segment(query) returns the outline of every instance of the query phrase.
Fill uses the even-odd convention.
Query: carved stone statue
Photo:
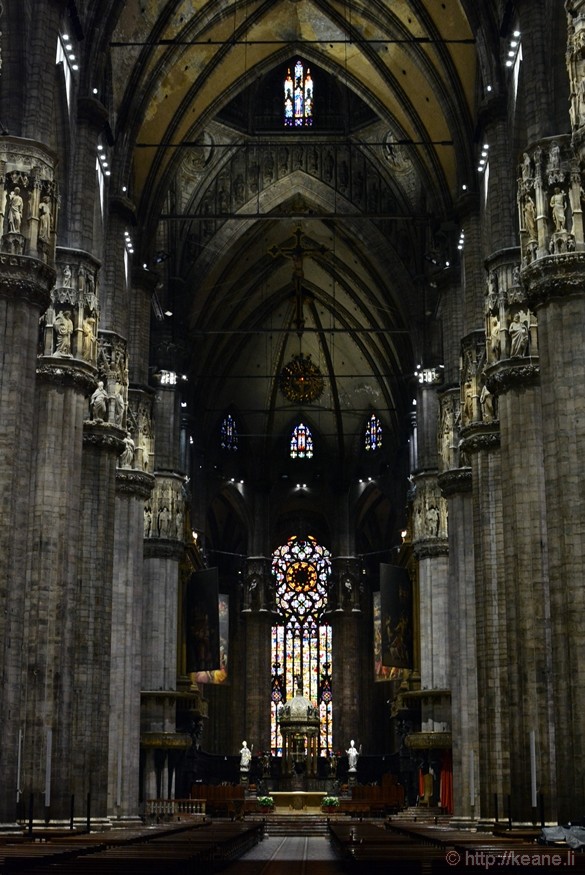
[[[21,233],[21,228],[23,208],[23,200],[20,194],[20,187],[15,187],[9,195],[9,202],[7,215],[8,229],[8,233]]]
[[[252,755],[251,751],[248,747],[245,739],[242,743],[242,747],[240,751],[240,771],[249,771]]]
[[[121,426],[123,421],[123,417],[125,408],[125,404],[123,396],[120,389],[118,387],[115,392],[114,401],[114,420],[116,425]]]
[[[48,244],[50,242],[51,222],[50,197],[44,196],[39,206],[39,220],[38,239]]]
[[[88,317],[84,319],[82,326],[82,358],[90,362],[94,360],[95,352],[96,337],[94,329],[95,329],[96,320],[92,317]]]
[[[536,214],[536,210],[534,202],[530,195],[526,195],[523,208],[525,228],[528,233],[530,240],[537,240]]]
[[[356,772],[359,753],[355,746],[353,738],[350,742],[349,748],[346,752],[348,757],[349,767],[348,772]]]
[[[90,401],[90,408],[93,420],[105,420],[107,417],[107,394],[102,381],[99,381],[96,389],[92,395]]]
[[[523,311],[520,311],[514,315],[509,326],[510,346],[510,357],[526,355],[529,341],[528,324],[527,318]]]
[[[68,310],[57,313],[53,323],[57,336],[56,343],[55,355],[66,356],[71,356],[71,338],[74,328],[73,322],[71,318],[71,311]]]
[[[135,444],[129,431],[124,439],[124,449],[119,458],[119,463],[120,467],[132,467],[135,451]]]
[[[555,189],[550,201],[550,206],[553,220],[555,227],[555,231],[558,232],[565,230],[566,219],[565,208],[565,195],[558,186]]]

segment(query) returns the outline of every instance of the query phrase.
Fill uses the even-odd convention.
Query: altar
[[[321,801],[327,794],[322,791],[277,791],[271,793],[274,803],[275,813],[282,814],[288,813],[292,814],[300,812],[309,813],[319,813],[321,810]]]

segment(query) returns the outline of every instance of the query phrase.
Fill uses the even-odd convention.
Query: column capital
[[[122,452],[124,448],[124,438],[125,432],[121,429],[113,425],[103,421],[98,420],[92,421],[84,421],[83,442],[83,446],[92,446],[102,450],[119,456]]]
[[[462,451],[466,454],[470,454],[485,450],[492,450],[500,448],[500,437],[499,422],[495,421],[491,423],[476,423],[463,429],[461,434],[462,442]]]
[[[51,383],[55,385],[75,388],[83,394],[87,394],[95,385],[96,370],[91,365],[79,360],[71,360],[49,356],[39,356],[36,372],[38,378],[44,382]]]
[[[456,494],[471,492],[472,488],[472,472],[470,467],[463,467],[465,468],[453,469],[444,472],[438,476],[438,482],[439,488],[443,497],[447,498]]]
[[[24,300],[41,310],[45,310],[50,305],[50,290],[54,284],[56,275],[54,268],[41,261],[31,257],[17,254],[0,253],[0,297],[7,299]]]
[[[447,538],[433,538],[419,541],[413,544],[413,551],[415,556],[418,560],[448,555],[449,551],[449,547]]]
[[[496,395],[502,395],[512,390],[537,384],[540,380],[540,372],[539,359],[535,357],[518,357],[518,358],[502,360],[486,369],[486,385],[491,392]]]
[[[142,498],[146,500],[150,497],[155,484],[155,477],[143,471],[124,468],[118,468],[116,471],[116,493],[121,494],[134,496]]]
[[[521,276],[530,306],[535,310],[555,300],[560,300],[571,297],[582,297],[585,293],[585,251],[546,256],[537,260],[524,267]]]

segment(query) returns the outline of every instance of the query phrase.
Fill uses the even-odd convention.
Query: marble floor
[[[328,837],[279,836],[281,837],[267,837],[241,858],[221,871],[229,875],[279,875],[341,875],[346,872],[334,851]]]

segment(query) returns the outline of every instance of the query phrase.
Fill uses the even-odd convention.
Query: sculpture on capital
[[[99,381],[96,389],[92,395],[90,401],[90,408],[93,420],[107,420],[107,402],[108,398],[103,381]]]
[[[23,200],[20,194],[20,189],[17,185],[9,195],[9,203],[7,217],[9,233],[21,233],[21,227],[23,208]]]

